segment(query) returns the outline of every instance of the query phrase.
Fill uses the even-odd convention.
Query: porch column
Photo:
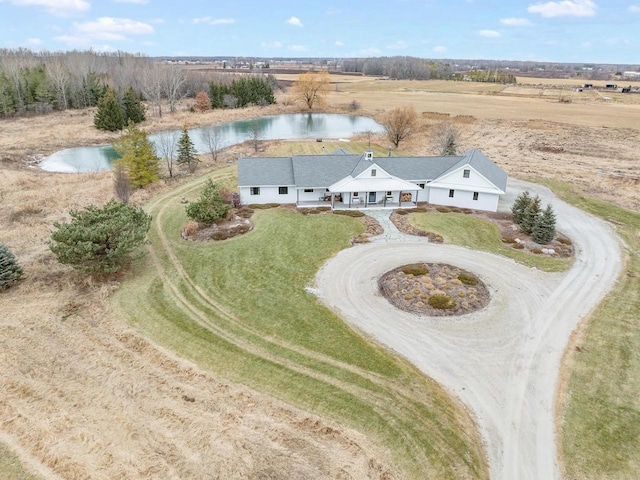
[[[369,192],[365,192],[365,208],[367,208],[368,204]]]
[[[331,196],[331,208],[333,211],[334,207],[334,204],[335,196],[333,192],[330,192]]]

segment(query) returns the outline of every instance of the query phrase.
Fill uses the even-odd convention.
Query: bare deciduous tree
[[[261,127],[259,120],[255,118],[251,120],[249,135],[250,142],[254,148],[254,150],[257,154],[261,140],[264,138],[264,133]]]
[[[160,157],[164,160],[170,177],[173,176],[177,139],[178,141],[178,133],[175,131],[165,131],[158,135],[157,149]]]
[[[178,100],[184,97],[184,91],[183,87],[186,81],[186,78],[181,67],[175,66],[162,66],[163,76],[164,90],[169,101],[170,111],[172,113],[176,111],[175,105]]]
[[[328,72],[311,72],[300,74],[297,78],[292,87],[292,95],[295,100],[301,103],[311,110],[316,105],[322,105],[325,97],[330,88],[330,78]]]
[[[217,162],[218,153],[222,145],[223,140],[223,136],[218,126],[211,126],[204,128],[201,132],[201,137],[203,141],[207,146],[211,155],[213,163]]]
[[[397,149],[400,142],[411,134],[415,127],[417,120],[417,115],[413,106],[407,106],[403,107],[398,107],[385,113],[382,118],[381,123],[389,139]]]
[[[131,188],[130,183],[125,167],[120,162],[116,162],[114,166],[114,188],[117,198],[122,202],[126,204],[129,202]]]

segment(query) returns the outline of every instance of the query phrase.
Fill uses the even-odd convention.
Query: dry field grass
[[[0,369],[4,386],[0,398],[0,428],[12,441],[12,448],[29,465],[29,457],[41,463],[41,476],[52,478],[155,478],[160,477],[205,478],[205,473],[220,472],[221,477],[301,478],[322,472],[325,478],[383,478],[390,463],[384,453],[357,433],[331,424],[258,393],[207,374],[147,341],[111,314],[106,301],[118,282],[92,283],[57,264],[47,245],[53,221],[67,219],[68,209],[106,202],[113,194],[109,173],[55,174],[24,167],[23,159],[67,147],[109,142],[113,136],[94,130],[91,111],[58,113],[43,117],[3,120],[0,124],[0,241],[9,245],[29,275],[20,285],[0,295]],[[376,81],[372,86],[360,77],[342,78],[337,92],[329,94],[328,110],[345,112],[353,99],[362,104],[358,114],[374,116],[399,105],[413,104],[422,119],[414,136],[399,146],[404,154],[432,154],[428,133],[433,125],[448,117],[461,128],[463,148],[477,147],[515,176],[534,176],[571,182],[583,193],[634,210],[640,210],[640,172],[637,149],[640,106],[613,104],[561,104],[542,98],[514,98],[485,93],[482,88],[466,83],[462,87],[479,91],[463,93],[434,91],[434,84],[397,86],[397,82]],[[298,111],[295,107],[282,104],[266,108],[196,114],[188,113],[186,103],[177,114],[149,120],[142,126],[149,131],[217,123],[242,117]],[[226,154],[221,164],[249,151],[239,147]],[[381,135],[371,140],[384,147],[387,143]],[[152,192],[137,196],[138,203],[148,198]],[[173,183],[157,186],[157,190],[170,189]]]

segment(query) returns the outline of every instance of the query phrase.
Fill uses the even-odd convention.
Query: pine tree
[[[442,155],[449,156],[453,156],[457,155],[457,147],[456,138],[454,134],[449,134],[446,139],[443,149]]]
[[[522,232],[528,235],[531,234],[541,212],[541,199],[537,194],[530,202],[528,206],[524,210],[522,221],[520,223],[520,228]]]
[[[102,209],[91,205],[82,211],[70,211],[72,219],[69,223],[54,222],[54,226],[57,230],[52,233],[50,248],[60,263],[67,264],[78,270],[88,273],[115,273],[134,258],[134,253],[145,241],[152,218],[140,208],[129,206],[112,199]]]
[[[524,212],[528,205],[531,203],[532,199],[528,191],[526,191],[517,196],[511,209],[514,223],[520,225],[524,217]]]
[[[195,99],[194,110],[197,112],[203,112],[211,109],[211,102],[207,93],[201,90],[196,93]]]
[[[117,160],[126,173],[132,188],[141,188],[151,183],[160,179],[160,160],[156,154],[155,147],[150,141],[146,133],[130,122],[126,130],[118,142],[112,145],[121,158]]]
[[[184,168],[187,168],[189,172],[194,172],[199,160],[197,157],[197,152],[193,143],[190,138],[186,127],[183,127],[181,136],[178,142],[178,152],[177,163]]]
[[[220,220],[233,206],[225,199],[217,185],[210,179],[208,179],[198,201],[190,203],[186,209],[186,213],[189,218],[199,223],[211,225],[218,220]]]
[[[117,94],[114,89],[108,87],[105,94],[98,102],[98,107],[94,119],[94,126],[99,129],[111,131],[115,131],[122,130],[125,125],[124,113],[119,101]]]
[[[139,95],[135,91],[131,86],[125,92],[123,98],[124,123],[127,124],[131,121],[136,124],[145,120],[145,111]]]
[[[17,262],[15,257],[6,245],[0,242],[0,290],[7,289],[21,279],[23,275],[23,271]]]
[[[543,245],[550,243],[555,238],[556,232],[556,217],[551,205],[549,203],[546,208],[538,218],[532,230],[532,239],[537,243]]]

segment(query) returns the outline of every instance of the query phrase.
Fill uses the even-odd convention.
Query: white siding
[[[241,202],[246,205],[251,204],[282,203],[296,203],[296,191],[294,187],[288,186],[288,194],[279,194],[279,186],[260,186],[260,195],[251,195],[251,187],[241,187],[240,190]]]
[[[325,193],[329,195],[325,188],[317,188],[310,192],[304,192],[304,189],[299,189],[297,193],[298,197],[296,201],[307,202],[315,202],[319,201],[321,197],[324,197]]]
[[[454,197],[449,197],[449,188],[437,188],[429,187],[429,203],[448,206],[454,206],[462,208],[466,208],[489,211],[497,211],[499,194],[478,192],[478,200],[473,200],[474,191],[458,190],[454,189]]]

